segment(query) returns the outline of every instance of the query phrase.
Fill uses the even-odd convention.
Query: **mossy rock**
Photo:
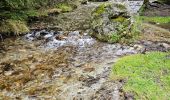
[[[125,6],[125,5],[117,3],[113,3],[107,2],[98,6],[92,13],[93,18],[92,21],[91,27],[92,27],[91,35],[102,41],[105,41],[111,43],[119,42],[120,41],[122,37],[124,37],[128,39],[131,38],[130,33],[129,35],[130,31],[131,20],[130,16]]]

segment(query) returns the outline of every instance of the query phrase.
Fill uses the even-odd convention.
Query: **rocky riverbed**
[[[142,40],[138,40],[133,43],[129,45],[125,45],[117,43],[112,44],[101,42],[94,38],[89,35],[91,31],[87,30],[89,27],[89,25],[81,24],[89,20],[90,16],[85,16],[86,14],[90,15],[92,8],[97,6],[102,2],[90,2],[89,4],[83,5],[74,12],[66,13],[61,14],[54,18],[57,22],[57,27],[60,26],[61,30],[53,30],[52,28],[44,29],[37,27],[35,27],[41,23],[33,23],[32,27],[35,28],[30,32],[23,36],[19,37],[12,38],[8,38],[1,42],[0,43],[0,99],[5,100],[116,100],[133,99],[133,97],[127,94],[122,91],[123,80],[121,81],[116,81],[110,80],[110,76],[111,68],[118,59],[119,58],[126,55],[130,55],[138,53],[144,53],[151,51],[161,51],[165,52],[170,50],[170,44],[168,36],[169,36],[169,30],[160,28],[160,27],[148,24],[144,25],[144,30],[142,31],[146,34]],[[137,10],[141,5],[141,0],[139,3],[130,1],[132,5],[137,3]],[[160,32],[167,35],[166,37],[159,36]],[[87,11],[88,7],[89,7],[90,12],[86,12],[82,13],[82,11]],[[75,17],[77,13],[81,17]],[[57,18],[62,19],[59,23]],[[72,19],[69,24],[68,19]],[[63,24],[67,24],[66,28]],[[81,28],[76,27],[80,26]],[[73,22],[77,24],[71,23]],[[160,39],[156,38],[160,37]]]
[[[126,55],[140,53],[144,53],[151,50],[156,50],[165,51],[169,49],[170,45],[166,43],[159,43],[147,41],[142,41],[138,42],[133,45],[129,46],[124,46],[120,44],[110,44],[99,42],[94,39],[87,34],[87,32],[75,31],[64,32],[60,31],[59,32],[51,31],[42,30],[38,31],[34,31],[20,38],[12,40],[7,39],[1,43],[1,51],[0,55],[2,59],[0,59],[0,68],[1,76],[0,80],[1,84],[1,89],[0,93],[1,99],[21,99],[30,100],[34,99],[67,100],[77,100],[81,99],[86,100],[106,100],[104,99],[119,100],[125,97],[121,90],[122,82],[110,81],[109,74],[114,63],[119,57]]]

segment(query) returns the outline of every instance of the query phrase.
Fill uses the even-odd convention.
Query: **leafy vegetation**
[[[151,53],[143,54],[139,54],[127,56],[124,57],[119,59],[115,64],[112,69],[112,73],[111,78],[115,80],[125,80],[125,83],[123,87],[123,90],[128,93],[133,93],[135,97],[135,99],[139,100],[168,100],[170,96],[170,53],[156,52],[149,52]]]
[[[41,9],[39,8],[45,8],[52,4],[51,0],[3,0],[1,1],[0,2],[0,33],[11,33],[11,32],[16,34],[26,32],[29,30],[26,24],[28,18],[36,16],[38,17],[38,16],[42,15],[42,12],[37,12]]]
[[[0,8],[2,8],[4,10],[16,10],[31,9],[38,9],[43,7],[41,6],[47,6],[52,5],[53,1],[54,0],[2,0],[1,3],[1,7]]]
[[[40,17],[47,16],[52,13],[56,13],[55,14],[62,12],[66,12],[71,11],[76,7],[73,5],[71,5],[66,2],[68,1],[60,2],[62,1],[48,0],[2,0],[4,1],[0,1],[0,33],[16,33],[25,32],[29,29],[28,28],[25,24],[23,29],[23,22],[24,23],[26,23],[31,18],[36,18]],[[18,21],[20,23],[18,24],[13,24]],[[16,27],[11,27],[11,23],[13,26],[16,25]],[[22,28],[18,28],[18,27],[22,27]],[[57,3],[57,7],[56,5]],[[20,25],[22,26],[19,26]]]

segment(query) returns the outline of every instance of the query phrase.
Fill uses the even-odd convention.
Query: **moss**
[[[113,19],[112,20],[112,21],[121,22],[122,23],[126,21],[127,19],[126,18],[122,16],[119,16]]]
[[[98,16],[104,13],[106,10],[105,8],[111,4],[108,3],[104,3],[100,5],[95,9],[96,10],[91,13],[95,16]]]
[[[159,23],[170,23],[170,17],[169,16],[167,17],[158,17],[160,16],[152,17],[140,16],[140,19],[146,22],[150,22]]]
[[[71,4],[70,4],[63,2],[64,3],[60,3],[56,5],[56,8],[60,9],[62,12],[68,12],[72,11],[77,7],[75,5]]]
[[[108,9],[105,8],[111,6],[111,3],[103,3],[101,4],[97,7],[93,13],[93,15],[98,16],[102,14]],[[120,9],[123,10],[127,8],[124,6],[125,5],[115,3],[114,6],[115,6]]]
[[[29,32],[29,28],[27,26],[25,22],[18,20],[5,20],[7,21],[3,21],[0,26],[0,33],[15,33],[15,35],[20,35],[18,34]]]
[[[170,96],[170,58],[169,60],[170,53],[156,52],[149,52],[151,53],[143,54],[138,54],[127,56],[121,58],[116,62],[112,68],[112,73],[111,78],[114,80],[125,80],[125,83],[123,87],[123,91],[129,93],[133,93],[136,100],[168,100]]]

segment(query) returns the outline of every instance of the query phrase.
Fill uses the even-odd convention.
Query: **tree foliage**
[[[40,8],[44,6],[44,7],[52,5],[52,4],[54,0],[3,0],[1,1],[0,2],[0,9],[3,10],[16,10],[31,9],[36,9]]]

